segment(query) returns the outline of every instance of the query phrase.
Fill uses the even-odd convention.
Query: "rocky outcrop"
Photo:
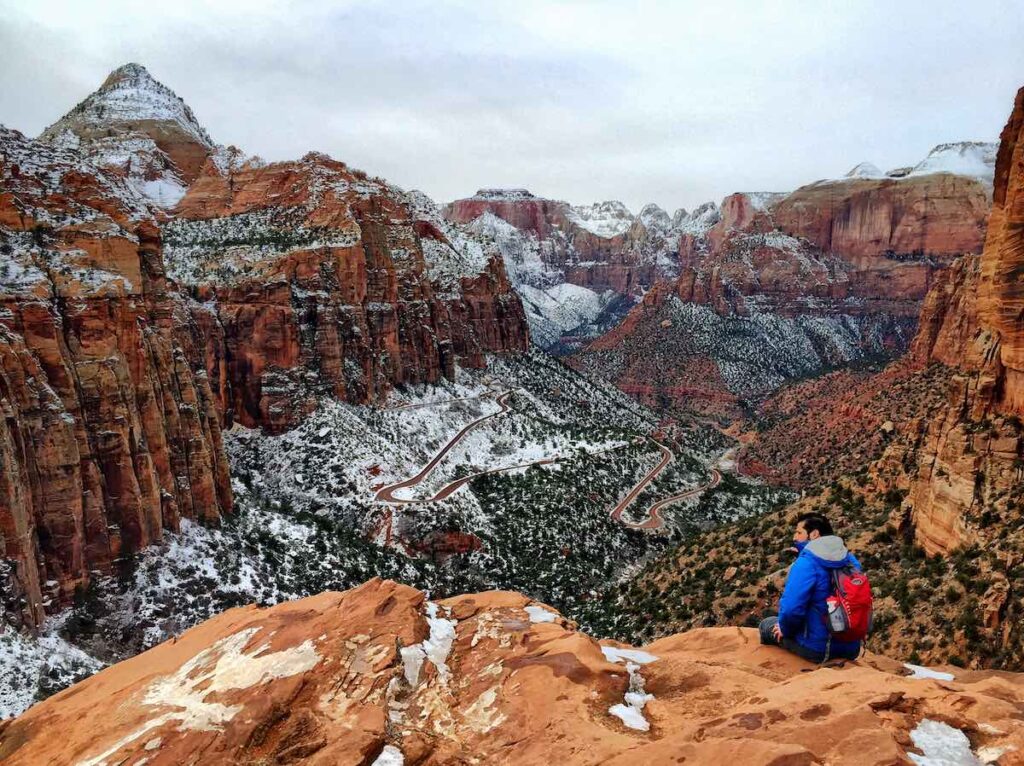
[[[978,310],[983,325],[998,336],[1000,364],[1002,368],[998,405],[1002,411],[1024,414],[1024,164],[1024,89],[1018,93],[1013,113],[1004,129],[997,159],[993,209],[989,222],[989,232],[981,262],[981,272],[978,293]]]
[[[455,364],[482,367],[485,352],[525,351],[529,340],[522,305],[510,284],[497,253],[442,229],[445,224],[423,207],[426,202],[314,152],[298,161],[224,169],[211,161],[176,208],[176,218],[165,226],[165,256],[170,274],[194,296],[193,321],[204,331],[207,372],[227,421],[279,431],[296,424],[324,394],[360,404],[381,401],[394,385],[432,382],[454,374]]]
[[[186,349],[197,342],[181,300],[167,285],[160,253],[160,232],[146,204],[125,182],[84,162],[77,153],[27,140],[17,132],[0,128],[0,389],[2,477],[0,481],[0,550],[13,565],[7,617],[32,624],[40,620],[47,606],[66,602],[95,570],[109,570],[114,561],[160,539],[164,529],[176,529],[182,517],[214,523],[232,507],[232,500],[215,401],[203,369],[195,370]]]
[[[12,766],[40,763],[185,763],[201,756],[204,763],[277,762],[368,764],[441,764],[463,762],[534,764],[720,763],[769,764],[893,764],[957,751],[964,762],[1019,763],[1024,736],[1018,722],[1024,686],[1016,674],[960,671],[953,680],[914,678],[899,664],[871,654],[840,669],[817,669],[777,648],[759,646],[755,630],[731,628],[697,630],[661,639],[640,650],[595,641],[551,609],[517,593],[497,592],[458,596],[432,605],[418,591],[389,581],[373,580],[346,593],[327,593],[267,609],[235,608],[141,655],[113,666],[0,725],[0,757]]]
[[[995,151],[991,144],[941,145],[915,167],[885,174],[864,162],[842,179],[818,182],[789,193],[736,193],[725,198],[711,216],[698,210],[677,227],[679,273],[671,288],[663,286],[611,333],[575,353],[572,365],[609,378],[623,389],[640,395],[651,406],[728,418],[741,417],[785,382],[821,373],[864,358],[893,357],[906,352],[925,298],[935,284],[940,292],[957,283],[960,272],[944,275],[945,269],[958,255],[980,251],[989,203]],[[710,309],[716,317],[697,309],[688,314],[658,310],[671,294],[680,302]],[[935,313],[927,313],[928,333],[944,332]],[[745,348],[752,337],[758,348]]]
[[[657,256],[671,251],[669,231],[651,223],[660,220],[647,206],[645,218],[635,217],[619,202],[612,201],[586,206],[572,206],[565,202],[538,198],[525,190],[480,190],[474,197],[456,201],[445,207],[445,217],[456,223],[469,223],[485,213],[501,218],[519,230],[537,237],[541,242],[542,258],[547,266],[563,273],[565,282],[599,292],[610,290],[622,296],[636,295],[654,283],[660,271]]]
[[[661,277],[675,274],[678,228],[690,220],[684,211],[679,211],[677,224],[657,205],[647,205],[636,217],[621,203],[613,200],[582,207],[536,197],[526,190],[483,189],[471,198],[458,200],[445,207],[444,214],[449,221],[463,225],[487,241],[493,241],[501,251],[513,283],[526,304],[527,314],[537,342],[556,353],[563,353],[611,328],[637,299]]]

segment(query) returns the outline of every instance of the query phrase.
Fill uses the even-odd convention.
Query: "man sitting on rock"
[[[826,621],[827,613],[826,599],[833,593],[831,571],[852,565],[856,570],[863,570],[858,561],[847,549],[842,539],[834,534],[831,524],[824,515],[811,512],[798,516],[792,546],[798,555],[788,574],[781,598],[778,616],[765,618],[760,624],[760,636],[762,644],[779,646],[806,659],[818,663],[837,658],[854,659],[860,654],[861,641],[841,641],[831,638]]]

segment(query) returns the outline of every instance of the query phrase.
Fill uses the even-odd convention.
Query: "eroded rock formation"
[[[455,363],[481,367],[484,353],[526,350],[528,334],[521,304],[496,253],[447,231],[423,198],[408,195],[324,155],[312,153],[298,161],[224,169],[211,161],[175,210],[176,218],[164,227],[168,271],[197,298],[192,307],[195,323],[204,329],[207,370],[226,418],[277,432],[295,424],[324,394],[362,404],[381,400],[394,385],[431,382],[454,373]]]
[[[929,552],[947,552],[957,547],[988,540],[990,533],[980,529],[1014,510],[1024,464],[1024,441],[1020,418],[1024,411],[1024,281],[1020,278],[1024,264],[1024,88],[1017,95],[1012,114],[1003,132],[997,157],[993,203],[984,249],[980,257],[966,258],[949,270],[927,299],[913,353],[922,362],[937,361],[958,368],[949,393],[949,403],[942,417],[917,425],[914,458],[915,469],[909,481],[908,505],[912,511],[917,538]]]
[[[161,259],[159,227],[144,202],[125,182],[84,162],[77,153],[26,139],[17,132],[0,128],[0,386],[2,478],[0,482],[0,548],[14,566],[7,613],[31,624],[39,621],[48,602],[65,602],[94,570],[108,570],[115,560],[161,538],[163,529],[176,529],[181,517],[214,522],[231,509],[232,501],[215,400],[203,369],[195,370],[186,349],[198,342],[181,298],[168,288]]]
[[[817,669],[780,649],[759,646],[755,630],[733,628],[705,629],[663,638],[639,650],[595,641],[551,609],[517,593],[496,592],[459,596],[430,605],[417,590],[388,581],[374,580],[345,593],[328,593],[267,609],[235,608],[141,655],[114,666],[41,703],[15,720],[0,723],[0,758],[12,766],[50,762],[109,764],[144,760],[150,764],[185,763],[199,756],[207,764],[266,761],[335,764],[441,764],[466,762],[532,764],[653,764],[700,763],[877,765],[909,762],[909,754],[936,756],[935,743],[1002,764],[1019,763],[1024,737],[1018,718],[1024,687],[1017,675],[959,671],[955,680],[915,679],[899,664],[871,654],[840,669]]]
[[[159,206],[169,207],[175,204],[212,154],[227,151],[217,148],[189,108],[174,92],[154,79],[145,68],[137,64],[128,64],[113,71],[99,88],[41,134],[41,140],[76,149],[93,163],[124,177],[136,190]]]

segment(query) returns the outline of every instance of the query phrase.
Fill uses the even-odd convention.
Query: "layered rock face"
[[[622,295],[634,294],[653,283],[658,274],[657,254],[663,250],[665,229],[651,225],[651,218],[634,217],[622,203],[611,201],[575,207],[563,202],[539,198],[524,190],[480,190],[474,197],[453,202],[444,209],[445,217],[456,223],[469,223],[487,212],[508,222],[515,228],[541,240],[544,264],[564,272],[565,282],[598,291],[611,290]],[[668,215],[660,211],[663,218],[668,222]]]
[[[483,189],[471,198],[458,200],[445,207],[444,214],[449,221],[466,225],[468,230],[499,247],[513,283],[526,304],[527,314],[537,343],[556,353],[562,353],[614,326],[637,298],[660,278],[676,275],[675,252],[679,229],[690,220],[685,211],[678,211],[675,220],[655,205],[648,205],[635,217],[621,202],[609,201],[583,207],[536,197],[526,190]]]
[[[909,479],[907,504],[911,508],[917,539],[930,552],[944,552],[975,542],[998,544],[1003,521],[1011,524],[1017,508],[1024,448],[1020,417],[1024,412],[1024,341],[1024,289],[1021,275],[1024,264],[1024,88],[1017,95],[1013,111],[1002,135],[997,159],[993,203],[984,250],[980,257],[965,258],[948,271],[927,299],[913,351],[919,362],[937,361],[958,368],[949,393],[949,403],[942,415],[930,422],[912,424],[914,470]]]
[[[928,256],[946,263],[962,254],[981,251],[991,195],[984,182],[976,178],[942,172],[898,178],[854,178],[819,182],[800,188],[778,203],[771,213],[782,230],[804,238],[820,248],[841,255],[854,265],[866,270],[875,264],[879,268],[897,268],[885,262],[903,256]],[[925,264],[916,264],[913,269],[920,272]]]
[[[278,432],[293,425],[315,405],[318,396],[329,395],[355,403],[379,402],[394,385],[431,382],[453,375],[456,363],[482,367],[485,352],[526,351],[529,338],[521,304],[506,275],[498,252],[447,227],[423,195],[408,195],[324,155],[309,154],[300,161],[224,168],[211,160],[175,210],[176,218],[165,226],[165,254],[169,273],[197,299],[192,307],[193,319],[203,330],[208,373],[226,419]]]
[[[127,64],[112,72],[98,90],[91,94],[67,114],[44,131],[39,139],[76,149],[95,164],[122,175],[141,193],[159,205],[166,207],[173,206],[199,174],[208,157],[215,151],[215,146],[190,109],[174,92],[152,78],[145,68],[137,64]]]
[[[201,758],[204,763],[444,764],[468,762],[531,764],[655,764],[698,763],[882,765],[957,754],[958,762],[1019,763],[1024,737],[1019,721],[1024,682],[1014,673],[961,672],[955,680],[915,679],[899,664],[871,654],[840,669],[816,669],[780,649],[760,646],[754,629],[702,629],[661,639],[641,650],[596,642],[552,610],[517,593],[497,592],[459,596],[432,605],[416,590],[388,581],[373,580],[346,593],[328,593],[264,610],[249,607],[231,610],[144,654],[107,669],[36,706],[17,719],[0,723],[0,757],[12,766],[47,762],[171,764]]]
[[[703,226],[693,225],[680,239],[678,278],[651,291],[622,324],[572,357],[573,366],[611,379],[623,390],[638,394],[651,406],[728,418],[742,417],[750,406],[793,378],[812,376],[867,356],[892,356],[905,350],[914,330],[919,303],[916,290],[896,279],[885,280],[886,289],[871,290],[847,260],[779,229],[771,211],[785,195],[741,193],[727,197],[714,218],[705,218]]]
[[[66,601],[94,570],[108,570],[114,560],[160,539],[164,529],[176,529],[181,517],[214,522],[231,509],[232,500],[215,401],[203,369],[194,370],[188,352],[198,337],[180,298],[168,288],[161,259],[159,228],[142,198],[121,179],[97,170],[76,153],[26,139],[17,132],[0,128],[0,408],[4,414],[0,427],[0,548],[14,567],[6,587],[8,616],[32,624],[40,620],[48,603]]]

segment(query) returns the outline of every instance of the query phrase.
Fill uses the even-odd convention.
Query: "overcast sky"
[[[540,2],[536,0],[449,2],[195,2],[175,0],[160,10],[145,2],[57,2],[0,0],[0,122],[34,136],[97,87],[113,67],[135,60],[184,98],[215,140],[273,160],[295,158],[314,148],[405,187],[422,189],[440,202],[467,195],[484,186],[514,186],[578,203],[618,198],[635,210],[652,200],[671,211],[736,191],[788,190],[818,178],[838,176],[865,159],[885,169],[917,162],[938,142],[997,139],[1024,78],[1024,4],[1023,0],[800,2]]]

